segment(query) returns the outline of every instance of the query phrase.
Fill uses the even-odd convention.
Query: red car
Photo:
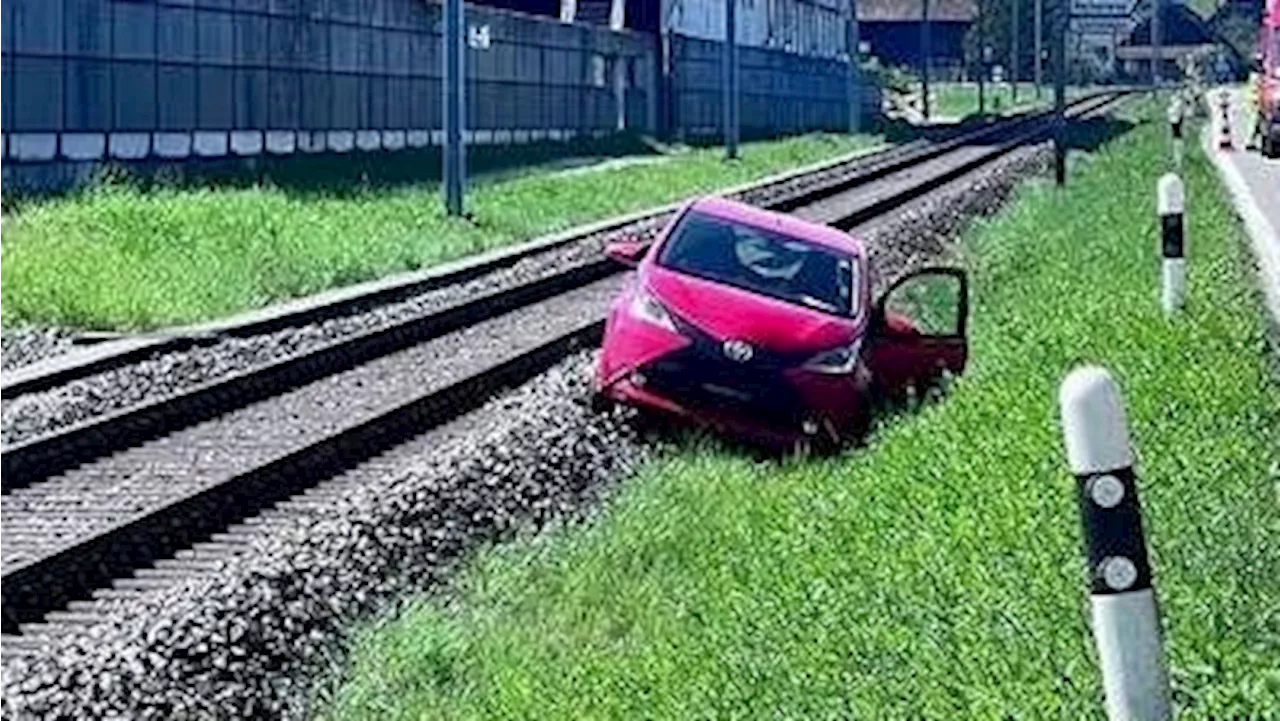
[[[653,241],[630,240],[610,244],[607,256],[636,269],[610,307],[595,379],[598,402],[620,401],[672,413],[762,442],[840,441],[859,432],[869,419],[871,396],[931,379],[942,369],[960,373],[966,361],[967,286],[962,270],[922,269],[899,280],[873,305],[871,268],[861,243],[840,230],[720,198],[707,196],[686,206]]]

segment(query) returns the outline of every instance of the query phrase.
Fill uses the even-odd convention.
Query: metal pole
[[[931,36],[929,22],[929,0],[922,0],[921,42],[922,62],[922,115],[925,120],[930,119],[930,109],[929,86],[931,59]]]
[[[1060,386],[1059,400],[1064,439],[1070,469],[1075,477],[1089,578],[1092,623],[1103,679],[1107,716],[1114,721],[1167,721],[1171,716],[1171,700],[1150,562],[1143,531],[1142,516],[1123,402],[1116,383],[1105,369],[1086,366],[1072,371]]]
[[[1019,34],[1019,8],[1020,0],[1012,0],[1012,27],[1010,73],[1010,78],[1012,83],[1011,94],[1011,100],[1016,105],[1018,88]]]
[[[444,7],[443,55],[444,61],[444,140],[443,169],[447,213],[453,217],[463,214],[463,195],[465,180],[465,146],[463,137],[465,84],[464,79],[464,61],[465,45],[463,39],[464,27],[463,0],[446,0]]]
[[[729,160],[738,158],[739,130],[738,101],[739,103],[736,34],[736,0],[726,0],[726,39],[724,53],[724,130],[726,155]]]
[[[1151,70],[1152,84],[1154,88],[1158,88],[1160,83],[1160,64],[1159,60],[1160,56],[1161,39],[1160,16],[1160,0],[1152,0],[1153,4],[1151,27]]]
[[[1034,50],[1035,54],[1034,65],[1034,77],[1036,98],[1040,99],[1042,88],[1042,28],[1043,0],[1035,0],[1034,19]]]
[[[985,116],[986,111],[985,92],[985,81],[988,63],[984,13],[985,2],[979,0],[977,5],[978,21],[978,96],[979,114]]]
[[[1065,87],[1066,65],[1066,33],[1068,22],[1069,0],[1058,0],[1058,11],[1055,18],[1053,55],[1055,94],[1054,138],[1055,172],[1056,184],[1060,187],[1065,186],[1066,176],[1066,154]]]
[[[861,84],[859,60],[859,48],[860,42],[857,15],[857,0],[848,0],[848,11],[849,15],[846,27],[846,48],[849,59],[848,103],[849,107],[849,132],[855,134],[860,131],[861,97]]]

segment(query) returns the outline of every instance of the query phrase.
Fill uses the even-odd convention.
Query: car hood
[[[816,352],[852,342],[862,330],[855,318],[843,318],[792,303],[676,272],[654,265],[645,276],[645,284],[665,307],[710,335],[720,340],[739,339],[782,354]]]

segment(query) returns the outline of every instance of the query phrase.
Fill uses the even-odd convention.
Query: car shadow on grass
[[[911,386],[895,394],[874,393],[867,422],[840,439],[818,438],[809,441],[784,444],[770,443],[725,432],[695,421],[654,410],[636,407],[624,410],[624,422],[636,436],[653,445],[682,449],[713,447],[759,462],[780,462],[792,459],[833,457],[847,451],[866,448],[873,442],[877,429],[914,415],[927,407],[944,401],[953,386],[954,377],[948,374],[929,380],[918,386]]]

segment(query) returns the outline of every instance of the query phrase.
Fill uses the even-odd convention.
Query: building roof
[[[1198,46],[1214,43],[1214,38],[1212,32],[1197,14],[1180,4],[1162,4],[1160,12],[1162,43],[1166,45],[1181,46]],[[1137,24],[1122,44],[1126,46],[1138,47],[1150,45],[1151,29],[1151,19],[1147,17]]]
[[[917,22],[921,20],[922,0],[856,0],[858,22]],[[929,0],[929,17],[931,21],[948,22],[973,22],[977,16],[977,7],[976,0]]]

